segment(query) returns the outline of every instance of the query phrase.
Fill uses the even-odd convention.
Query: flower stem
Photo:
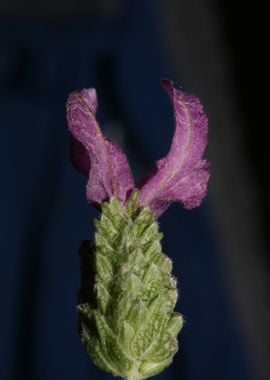
[[[127,374],[124,378],[123,380],[142,380],[141,376],[138,376],[140,375],[136,372],[132,372],[132,373]]]

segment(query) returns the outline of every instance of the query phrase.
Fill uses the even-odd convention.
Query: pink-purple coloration
[[[193,96],[174,88],[172,82],[164,79],[161,83],[169,95],[173,106],[175,123],[173,140],[168,155],[156,162],[154,169],[144,177],[138,185],[140,192],[140,203],[152,209],[158,218],[168,207],[173,202],[178,201],[186,208],[190,209],[199,205],[206,194],[209,175],[209,163],[202,158],[207,142],[207,118],[198,99]],[[103,136],[95,117],[97,106],[96,90],[92,89],[85,89],[80,92],[70,93],[67,103],[67,114],[71,143],[70,156],[75,168],[88,176],[87,191],[87,198],[89,202],[98,205],[113,196],[117,196],[124,204],[131,192],[135,187],[132,173],[125,155],[118,145]]]
[[[134,188],[134,182],[132,174],[125,155],[117,144],[104,137],[96,120],[95,115],[97,108],[97,99],[95,89],[84,90],[79,93],[76,92],[69,95],[67,103],[67,115],[69,128],[71,135],[71,149],[70,151],[71,159],[77,169],[88,176],[88,180],[86,190],[87,200],[91,203],[97,205],[116,194],[122,202],[126,201],[128,193]]]

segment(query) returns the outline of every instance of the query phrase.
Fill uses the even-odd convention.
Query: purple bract
[[[171,146],[167,155],[155,163],[154,169],[143,178],[137,186],[140,190],[140,200],[141,204],[149,207],[159,217],[169,206],[173,202],[178,201],[186,208],[192,208],[198,206],[206,194],[209,175],[209,163],[202,158],[207,142],[207,118],[198,99],[193,96],[174,88],[172,82],[164,79],[161,83],[169,95],[173,106],[175,123],[174,134]],[[75,168],[88,176],[86,192],[88,201],[96,206],[113,196],[117,196],[124,204],[135,186],[133,176],[126,157],[118,145],[103,135],[97,122],[95,116],[97,109],[97,98],[95,89],[85,89],[80,92],[71,93],[68,98],[67,105],[67,114],[69,130],[71,135],[71,146],[70,155]]]

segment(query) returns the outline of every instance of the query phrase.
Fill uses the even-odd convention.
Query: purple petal
[[[71,134],[70,137],[70,159],[75,169],[81,172],[87,176],[89,175],[89,173],[91,165],[89,156],[87,151],[84,147],[84,146],[80,141],[75,139]]]
[[[84,101],[87,106],[89,107],[93,114],[96,114],[98,105],[97,98],[96,90],[93,88],[89,88],[91,89],[83,89],[80,93],[80,95]]]
[[[114,178],[119,178],[118,189],[118,198],[125,202],[130,194],[131,190],[133,190],[135,185],[132,173],[126,156],[121,149],[117,143],[107,138],[106,140],[107,144],[111,162],[111,167]]]
[[[200,204],[206,193],[209,176],[209,164],[202,158],[207,142],[207,118],[203,111],[202,105],[197,98],[184,92],[175,89],[172,82],[168,80],[163,80],[162,84],[170,96],[174,110],[175,128],[172,143],[169,152],[167,156],[156,162],[156,166],[152,172],[146,175],[139,185],[140,190],[140,199],[142,204],[147,205],[155,212],[159,217],[171,203],[175,201],[182,203],[185,208],[193,208]]]
[[[69,130],[71,134],[71,147],[70,156],[75,167],[79,170],[88,175],[87,191],[86,192],[88,201],[95,204],[99,204],[114,195],[118,197],[121,201],[125,202],[128,194],[134,187],[133,177],[125,155],[117,145],[104,137],[95,118],[95,113],[97,109],[97,99],[95,89],[83,89],[80,93],[76,92],[70,94],[67,103],[67,115]]]

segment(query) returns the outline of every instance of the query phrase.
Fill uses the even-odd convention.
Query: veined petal
[[[88,176],[90,170],[91,164],[90,160],[89,155],[83,144],[72,135],[70,135],[70,142],[69,157],[75,168],[77,170]]]
[[[106,142],[108,149],[109,155],[111,160],[111,164],[113,176],[119,180],[118,185],[118,196],[121,201],[126,201],[134,187],[135,186],[133,176],[126,156],[121,149],[117,143],[113,141],[106,137]]]
[[[134,188],[134,180],[128,163],[126,157],[120,148],[116,144],[104,137],[96,120],[95,115],[97,108],[97,102],[96,91],[93,89],[85,89],[80,92],[71,93],[68,98],[67,105],[67,115],[69,130],[71,134],[71,145],[70,156],[76,169],[88,175],[87,192],[86,190],[88,202],[99,204],[112,196],[116,196],[124,203],[130,190]]]
[[[159,216],[163,213],[168,206],[174,201],[182,203],[185,208],[192,208],[198,206],[201,202],[206,193],[207,185],[209,177],[209,164],[202,158],[207,142],[207,118],[203,111],[202,106],[198,99],[193,96],[174,88],[172,82],[168,80],[163,80],[162,84],[170,96],[173,105],[175,124],[174,134],[171,146],[167,156],[156,162],[154,170],[146,175],[139,185],[140,190],[140,200],[142,204],[147,205]]]

